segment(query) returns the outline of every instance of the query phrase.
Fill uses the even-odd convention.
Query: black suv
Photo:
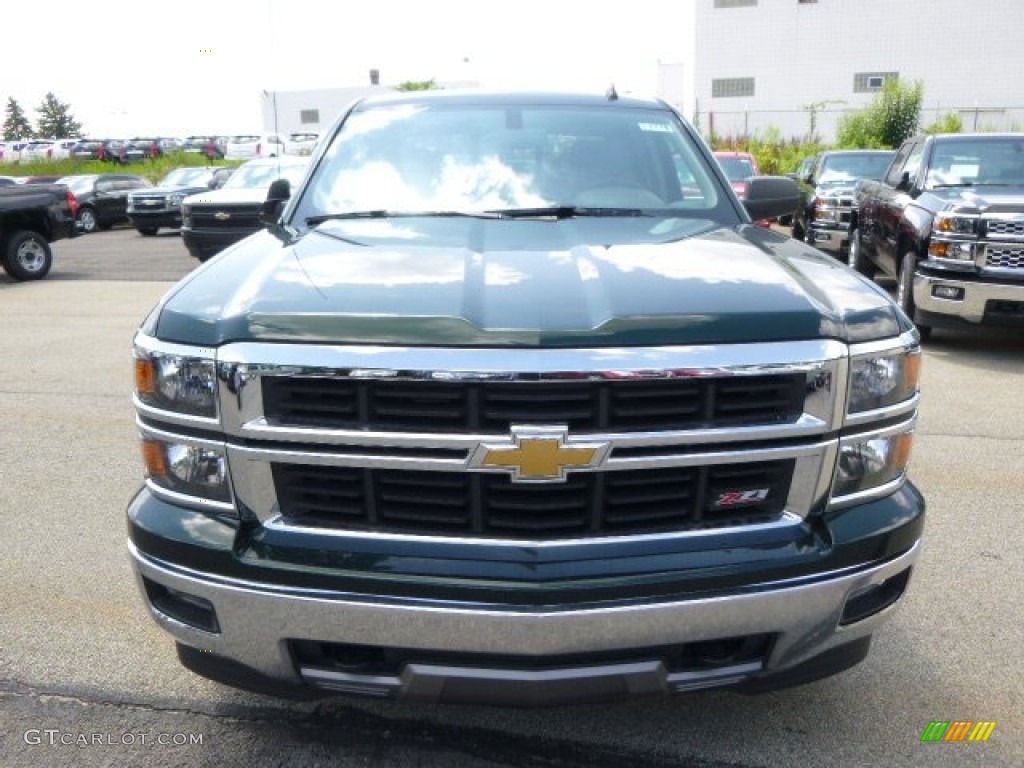
[[[76,220],[79,231],[86,235],[95,231],[109,229],[115,224],[128,221],[126,210],[128,194],[134,190],[143,189],[153,186],[148,179],[138,175],[113,173],[109,174],[79,175],[62,177],[58,182],[67,186],[74,193],[79,205]]]
[[[161,227],[178,228],[181,224],[181,203],[187,195],[220,188],[232,173],[234,168],[186,167],[173,170],[162,179],[156,187],[132,193],[128,197],[127,212],[130,223],[143,236],[154,236]]]

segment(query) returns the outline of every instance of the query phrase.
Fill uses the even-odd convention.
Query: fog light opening
[[[936,298],[949,300],[962,301],[965,295],[964,288],[959,286],[943,285],[935,285],[932,289],[932,295]]]
[[[221,629],[212,603],[204,598],[175,590],[143,577],[146,594],[154,609],[175,620],[210,633],[219,634]]]
[[[909,581],[911,569],[909,568],[900,573],[848,599],[845,605],[839,624],[843,626],[858,622],[878,613],[897,602],[904,593]]]

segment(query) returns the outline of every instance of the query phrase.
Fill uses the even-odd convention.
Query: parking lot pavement
[[[1024,764],[1024,598],[1024,517],[1021,513],[1024,341],[1018,333],[936,334],[925,350],[922,408],[911,475],[930,503],[924,551],[904,605],[879,632],[867,661],[840,676],[800,688],[757,697],[714,691],[672,699],[542,710],[415,706],[338,698],[318,705],[281,702],[223,688],[193,676],[178,666],[170,639],[149,620],[133,583],[125,550],[124,507],[140,482],[141,467],[131,405],[130,336],[171,282],[110,277],[134,266],[150,274],[186,272],[195,265],[175,259],[175,236],[142,239],[132,231],[114,231],[56,244],[63,252],[52,279],[24,285],[0,279],[0,502],[2,577],[0,603],[0,765],[262,765],[286,760],[297,764],[474,766],[844,766],[937,765],[1016,766]],[[990,720],[998,723],[987,743],[921,743],[921,734],[932,720]],[[202,745],[128,744],[124,733],[202,733]],[[31,742],[44,729],[74,736],[99,734],[109,743],[75,746]]]

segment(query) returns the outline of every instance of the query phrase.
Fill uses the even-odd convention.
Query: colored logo
[[[509,473],[513,482],[565,482],[567,470],[592,470],[598,468],[604,461],[610,449],[610,442],[575,442],[568,436],[568,426],[546,427],[512,426],[510,439],[499,443],[483,443],[477,446],[470,459],[470,467],[482,470],[501,471]]]
[[[921,736],[921,742],[987,741],[991,735],[996,725],[996,721],[931,721]]]

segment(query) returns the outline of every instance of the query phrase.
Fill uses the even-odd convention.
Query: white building
[[[696,0],[693,100],[688,100],[688,117],[697,121],[702,132],[726,136],[761,134],[771,127],[780,129],[784,138],[808,135],[813,111],[816,133],[826,141],[834,140],[836,123],[843,112],[865,107],[887,78],[923,82],[922,128],[950,111],[960,112],[965,130],[994,129],[1024,130],[1024,45],[1021,40],[1024,11],[1023,0]]]
[[[371,81],[369,85],[306,90],[263,91],[261,95],[261,112],[264,132],[272,133],[325,132],[352,102],[371,95],[397,91],[395,86],[379,85],[379,76],[371,70]],[[437,87],[446,89],[473,87],[479,85],[474,82],[442,82]]]

